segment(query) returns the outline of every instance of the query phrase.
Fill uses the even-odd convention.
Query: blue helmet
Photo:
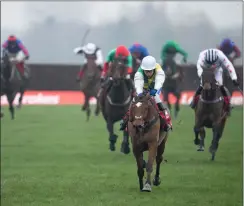
[[[228,38],[227,38],[223,39],[223,41],[221,42],[221,46],[232,46],[230,47],[234,46],[234,44],[232,40]]]

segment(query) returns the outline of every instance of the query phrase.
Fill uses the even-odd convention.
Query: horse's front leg
[[[18,103],[17,108],[21,108],[22,104],[22,100],[24,95],[25,89],[23,85],[21,86],[20,87],[20,91],[19,89],[20,95],[18,101]]]
[[[193,129],[195,136],[194,143],[195,145],[199,145],[200,144],[199,133],[199,128],[195,125]]]
[[[15,112],[13,104],[16,93],[17,92],[9,92],[6,94],[9,105],[9,110],[11,114],[11,119],[13,120],[15,116]]]
[[[81,109],[83,110],[81,111],[85,111],[87,108],[89,103],[89,99],[86,94],[84,94],[85,98],[85,100],[84,104],[83,104]]]
[[[125,154],[129,154],[130,152],[129,142],[129,138],[128,129],[126,128],[123,132],[123,141],[121,145],[121,152]]]
[[[143,188],[143,191],[150,192],[151,192],[152,188],[151,187],[151,175],[153,171],[153,164],[157,154],[157,141],[152,142],[148,143],[149,150],[148,151],[148,161],[146,167],[147,174],[147,178],[145,184]]]
[[[87,103],[85,104],[87,104],[86,108],[87,120],[88,122],[91,114],[91,111],[89,102],[90,96],[88,96],[86,97],[87,101],[86,99]]]
[[[214,125],[212,130],[213,132],[213,137],[211,145],[209,149],[209,153],[210,152],[212,156],[211,159],[212,161],[215,160],[215,156],[218,148],[220,137],[221,139],[221,129],[220,125]]]
[[[115,133],[114,135],[114,123],[112,121],[108,119],[107,122],[107,129],[109,133],[110,149],[111,151],[115,151],[116,148],[115,147],[116,142],[118,137]]]
[[[156,160],[156,171],[155,176],[153,182],[153,183],[155,186],[159,186],[161,182],[160,177],[160,166],[163,160],[163,155],[165,148],[165,146],[167,138],[166,136],[162,143],[158,146]]]
[[[95,112],[95,116],[98,116],[100,112],[100,107],[99,98],[96,98],[97,101],[96,106]]]
[[[179,111],[180,111],[180,101],[181,93],[178,91],[176,91],[175,94],[176,100],[175,107],[175,111],[174,115],[175,119],[177,119]]]
[[[135,148],[133,144],[133,152],[136,159],[137,165],[137,172],[139,183],[139,188],[142,192],[143,190],[143,179],[144,175],[143,160],[143,152],[138,150],[138,148]]]
[[[199,147],[197,151],[204,151],[204,146],[205,146],[204,142],[206,134],[204,127],[202,127],[202,129],[201,127],[199,131],[200,137],[200,142]]]

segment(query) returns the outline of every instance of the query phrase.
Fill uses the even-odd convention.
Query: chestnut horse
[[[137,165],[137,172],[139,180],[139,187],[141,191],[151,192],[151,176],[153,169],[153,163],[156,158],[156,173],[154,178],[153,183],[156,186],[160,185],[160,166],[163,159],[163,154],[165,149],[165,145],[168,137],[168,132],[163,131],[163,127],[166,121],[160,119],[157,106],[155,102],[148,93],[146,95],[145,93],[141,96],[136,96],[132,102],[130,112],[128,126],[129,136],[130,134],[133,149],[133,153],[136,159]],[[144,167],[143,152],[148,150],[148,161],[146,165],[147,177],[145,184],[143,186]]]

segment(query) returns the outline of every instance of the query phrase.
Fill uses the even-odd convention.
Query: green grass
[[[161,178],[162,182],[159,187],[153,187],[152,193],[143,193],[139,191],[135,160],[132,154],[124,155],[119,152],[121,140],[120,138],[115,152],[109,152],[108,147],[108,136],[102,116],[98,117],[93,117],[89,123],[85,122],[85,116],[80,110],[80,106],[24,106],[21,110],[17,111],[16,120],[12,121],[6,107],[4,109],[5,116],[2,120],[1,133],[1,179],[2,185],[1,197],[3,206],[44,206],[48,205],[57,206],[139,206],[143,205],[160,206],[242,206],[242,158],[243,154],[242,143],[242,108],[235,108],[226,126],[225,131],[220,143],[215,162],[211,162],[208,150],[211,139],[211,132],[207,130],[206,151],[198,153],[193,142],[194,136],[192,131],[193,121],[193,111],[186,107],[182,108],[181,114],[182,124],[178,125],[174,122],[174,129],[169,138],[166,148],[165,157],[168,161],[161,166]],[[118,124],[116,124],[116,133],[122,136],[118,131]]]

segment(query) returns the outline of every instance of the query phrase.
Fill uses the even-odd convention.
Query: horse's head
[[[153,106],[151,99],[151,97],[149,93],[145,93],[141,96],[136,96],[132,102],[130,113],[130,117],[129,121],[132,122],[134,127],[143,127],[146,121],[147,122],[150,118],[150,110]]]
[[[12,71],[12,63],[11,63],[9,54],[6,52],[5,52],[1,60],[1,72],[4,78],[5,79],[9,79],[11,75]]]
[[[216,92],[218,88],[218,85],[216,80],[215,77],[214,69],[210,68],[205,68],[203,69],[202,78],[202,86],[203,88],[202,95],[205,100],[214,100],[212,99],[216,98]]]
[[[202,85],[204,90],[215,90],[217,86],[217,82],[215,78],[215,74],[213,69],[211,68],[205,68],[203,69],[202,78]]]
[[[126,69],[127,59],[120,57],[119,57],[115,59],[112,64],[111,77],[112,77],[114,81],[115,80],[121,79],[125,77],[127,72],[126,73]]]
[[[98,75],[98,68],[95,62],[96,58],[96,56],[94,55],[87,55],[86,53],[87,65],[86,65],[87,67],[84,73],[85,79],[92,80]]]

